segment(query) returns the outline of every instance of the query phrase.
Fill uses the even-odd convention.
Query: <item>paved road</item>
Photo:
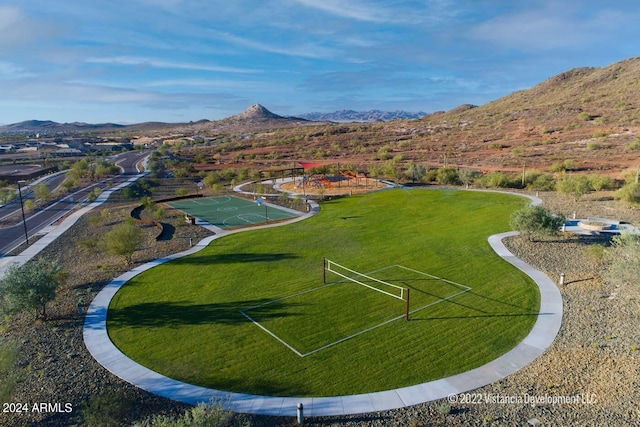
[[[36,185],[42,182],[46,184],[50,191],[53,191],[61,185],[65,178],[64,173],[57,173],[59,174],[49,175],[42,178],[29,185],[24,185],[21,190],[24,203],[28,200],[32,200],[36,199],[33,189]],[[20,201],[18,197],[5,205],[0,206],[0,221],[11,221],[12,217],[13,217],[20,213]]]
[[[148,155],[149,151],[133,151],[118,155],[115,159],[116,164],[121,167],[122,173],[115,177],[103,180],[75,192],[51,204],[30,213],[26,221],[27,234],[30,238],[46,227],[57,221],[83,204],[90,192],[96,187],[103,189],[107,188],[108,184],[117,185],[126,181],[139,172],[137,165],[142,159]],[[25,231],[24,224],[21,220],[19,223],[0,229],[0,256],[4,256],[25,242]],[[17,205],[13,205],[3,214],[6,215],[11,209],[15,212],[20,210],[19,201]],[[32,197],[27,190],[25,197]]]

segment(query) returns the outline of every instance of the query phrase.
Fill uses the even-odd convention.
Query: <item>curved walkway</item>
[[[210,389],[189,384],[166,377],[147,368],[128,358],[109,339],[106,324],[107,310],[111,300],[120,287],[137,274],[162,263],[194,253],[204,248],[213,240],[234,232],[223,232],[217,235],[206,238],[187,251],[147,263],[120,276],[107,285],[91,303],[85,319],[84,338],[86,346],[95,359],[115,375],[130,383],[157,395],[191,404],[214,400],[223,402],[227,409],[239,412],[279,416],[296,416],[298,403],[303,403],[306,416],[332,416],[382,411],[410,406],[469,391],[502,379],[518,371],[543,354],[552,343],[560,328],[562,319],[562,297],[556,285],[543,273],[535,269],[509,252],[502,242],[503,238],[517,234],[512,232],[490,236],[489,243],[498,255],[529,275],[537,284],[540,290],[540,312],[534,327],[523,341],[504,355],[480,367],[454,376],[403,388],[379,392],[346,396],[308,398],[300,397],[275,397],[251,395]],[[316,204],[310,213],[294,221],[299,221],[317,213],[319,208]],[[541,200],[528,196],[534,204],[539,204]]]

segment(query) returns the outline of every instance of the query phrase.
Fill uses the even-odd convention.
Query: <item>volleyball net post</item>
[[[326,276],[327,264],[326,259],[327,258],[323,257],[323,284],[326,284]]]
[[[406,288],[406,301],[405,316],[405,320],[407,321],[411,320],[409,319],[410,313],[410,288]]]

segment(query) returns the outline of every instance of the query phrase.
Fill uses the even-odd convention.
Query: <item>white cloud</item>
[[[432,0],[417,7],[413,4],[402,5],[403,2],[384,2],[378,3],[371,1],[353,0],[349,1],[337,0],[289,0],[301,5],[328,13],[339,17],[374,23],[407,24],[420,24],[438,22],[456,15],[456,8],[454,3],[449,0]]]
[[[45,44],[63,31],[63,27],[56,22],[39,21],[26,14],[22,8],[11,6],[0,5],[0,51],[20,51],[26,46],[41,48],[38,44]]]
[[[384,12],[384,10],[377,9],[354,1],[345,2],[340,0],[291,0],[308,7],[320,10],[337,16],[364,21],[377,22],[385,22],[390,18]]]
[[[3,32],[8,31],[12,27],[25,19],[20,9],[16,7],[12,6],[0,6],[0,31]]]
[[[97,57],[87,58],[84,62],[91,63],[118,65],[147,66],[159,68],[194,70],[246,74],[255,73],[260,73],[260,70],[241,68],[185,62],[173,61],[167,61],[159,59],[142,57],[128,56],[118,56],[114,57]]]
[[[0,61],[0,77],[5,79],[12,78],[22,78],[28,75],[25,70],[21,67],[11,62]]]
[[[576,15],[574,7],[566,7],[553,5],[547,8],[523,11],[507,15],[500,16],[480,24],[470,31],[470,35],[476,40],[483,41],[506,48],[543,50],[572,47],[583,47],[588,48],[590,42],[609,37],[607,29],[617,28],[630,18],[621,12],[599,11],[597,15],[591,16]]]
[[[212,31],[211,34],[217,38],[236,45],[263,52],[272,53],[288,56],[301,57],[315,59],[325,59],[332,58],[338,55],[338,52],[333,49],[327,48],[314,43],[309,43],[293,46],[278,46],[241,37],[226,32]]]

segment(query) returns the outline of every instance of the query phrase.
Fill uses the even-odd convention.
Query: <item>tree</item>
[[[633,182],[629,182],[615,192],[615,198],[619,199],[626,202],[630,205],[634,205],[640,203],[640,184]]]
[[[614,187],[614,183],[613,179],[605,175],[597,173],[595,173],[588,176],[588,180],[590,187],[597,192],[599,191],[612,189]]]
[[[35,194],[37,198],[47,202],[51,196],[51,191],[46,183],[42,182],[35,186],[34,191]]]
[[[530,173],[528,179],[529,181],[526,186],[527,189],[545,191],[553,191],[555,188],[555,180],[552,175],[539,173]]]
[[[17,191],[14,191],[13,188],[7,188],[8,184],[6,180],[0,180],[0,205],[3,205],[9,202],[17,197]]]
[[[481,175],[481,173],[480,172],[469,169],[459,169],[458,174],[459,180],[466,186],[464,187],[468,189],[470,185],[475,179]]]
[[[426,169],[423,165],[417,164],[412,161],[410,161],[408,165],[407,169],[405,173],[407,177],[411,179],[414,184],[417,180],[419,182],[423,179],[426,174]]]
[[[459,180],[457,171],[453,168],[444,167],[437,170],[436,176],[436,180],[438,184],[445,185],[454,185],[458,184]]]
[[[540,205],[537,206],[529,206],[515,212],[511,215],[510,224],[512,228],[528,236],[529,240],[533,240],[533,235],[555,235],[565,221],[564,215],[556,215],[552,214]]]
[[[564,175],[558,179],[556,183],[556,187],[557,191],[574,197],[577,202],[582,196],[590,191],[591,187],[588,178],[584,175]]]
[[[0,281],[0,304],[3,311],[8,314],[31,310],[36,310],[36,315],[40,314],[42,318],[46,318],[46,304],[54,299],[58,286],[64,282],[66,276],[59,262],[46,260],[45,258],[40,258],[35,261],[19,267],[15,263],[9,267],[4,277]]]
[[[125,261],[128,265],[131,265],[133,261],[133,255],[140,246],[144,237],[140,229],[132,220],[129,220],[124,223],[113,228],[110,232],[105,235],[105,238],[107,249],[111,254],[124,257]]]
[[[393,180],[396,185],[399,183],[400,175],[400,171],[397,163],[393,160],[389,160],[384,163],[383,170],[384,176],[389,179]]]

